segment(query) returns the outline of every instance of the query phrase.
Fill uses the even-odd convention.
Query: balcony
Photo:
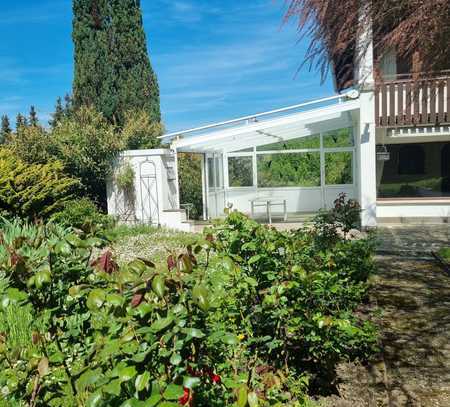
[[[417,126],[437,126],[450,124],[450,71],[444,71],[435,77],[414,80],[410,77],[402,78],[400,76],[393,80],[384,80],[377,83],[375,89],[375,109],[376,123],[377,127],[387,127],[391,128]]]

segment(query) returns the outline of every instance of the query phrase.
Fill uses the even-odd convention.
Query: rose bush
[[[166,267],[155,266],[150,259],[138,259],[119,267],[112,252],[106,251],[97,259],[91,259],[93,249],[103,244],[96,238],[84,239],[70,231],[54,225],[29,226],[20,222],[3,223],[0,250],[0,365],[0,387],[3,399],[10,405],[47,406],[227,406],[244,407],[267,406],[306,406],[312,403],[306,394],[321,384],[318,378],[329,378],[337,361],[344,359],[367,358],[376,344],[375,331],[369,323],[360,321],[353,312],[365,297],[366,281],[373,268],[370,243],[363,241],[340,241],[325,251],[317,251],[314,233],[307,231],[281,232],[259,225],[238,213],[231,213],[226,220],[218,224],[179,253],[168,253]]]

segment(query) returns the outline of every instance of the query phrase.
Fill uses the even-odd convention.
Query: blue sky
[[[320,75],[305,68],[298,72],[307,44],[299,41],[294,23],[283,24],[284,0],[141,0],[145,27],[152,64],[159,78],[163,119],[168,131],[174,131],[207,123],[259,112],[333,94],[333,86],[330,79],[321,85]],[[73,75],[73,48],[71,38],[71,0],[20,0],[0,0],[2,7],[0,18],[0,113],[14,118],[18,111],[27,112],[31,104],[35,105],[43,122],[48,121],[57,97],[71,91]]]

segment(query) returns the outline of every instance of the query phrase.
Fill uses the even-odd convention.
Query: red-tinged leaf
[[[176,261],[173,255],[170,255],[167,259],[167,264],[169,271],[174,270],[172,269],[176,268]]]
[[[96,260],[91,263],[92,267],[94,267],[109,274],[116,272],[119,268],[118,264],[113,260],[111,251],[106,251],[106,252]]]
[[[144,298],[144,294],[140,293],[136,293],[133,297],[131,301],[131,306],[134,308],[138,307],[142,302]]]
[[[214,240],[214,238],[212,234],[208,234],[205,239],[210,242],[212,243]]]

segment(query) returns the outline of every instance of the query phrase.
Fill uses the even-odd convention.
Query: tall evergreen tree
[[[60,123],[64,116],[64,109],[61,97],[58,97],[56,102],[55,109],[54,113],[52,114],[52,118],[49,122],[49,124],[53,130],[59,123]]]
[[[39,120],[34,106],[32,106],[30,107],[29,118],[29,125],[34,127],[38,125],[39,124]]]
[[[19,112],[16,118],[16,130],[20,129],[21,127],[28,126],[28,123],[27,118],[20,113]]]
[[[156,76],[152,69],[148,54],[140,4],[139,0],[73,0],[74,19],[73,24],[73,37],[75,48],[75,74],[73,90],[74,107],[78,108],[83,105],[88,105],[92,106],[105,115],[108,120],[123,127],[125,114],[129,110],[144,109],[154,121],[160,121],[159,92]]]
[[[140,0],[111,0],[112,27],[114,38],[112,42],[111,56],[115,69],[115,74],[118,103],[116,115],[119,122],[123,123],[125,111],[130,111],[145,110],[153,121],[160,122],[160,101],[159,88],[156,76],[152,68],[149,57],[140,4]]]
[[[4,144],[7,139],[12,132],[10,125],[9,117],[7,115],[3,115],[1,118],[0,140],[0,144]]]

